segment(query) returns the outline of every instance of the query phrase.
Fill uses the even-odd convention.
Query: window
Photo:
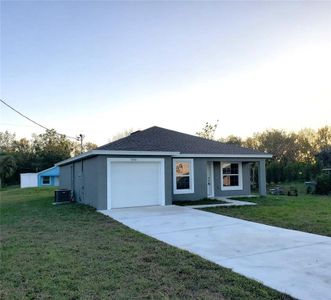
[[[222,162],[221,164],[221,186],[222,190],[242,190],[242,163]]]
[[[173,186],[174,184],[174,194],[194,193],[193,169],[193,159],[174,159],[173,162],[173,170],[174,174],[173,175],[174,181]]]
[[[42,179],[42,184],[45,185],[49,185],[50,183],[50,176],[43,176]]]

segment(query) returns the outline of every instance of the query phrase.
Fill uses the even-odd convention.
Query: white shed
[[[22,188],[33,187],[37,187],[38,185],[38,173],[24,173],[20,174],[20,187]]]

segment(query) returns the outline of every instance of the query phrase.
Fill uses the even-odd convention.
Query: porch
[[[257,185],[259,194],[265,197],[266,193],[266,183],[265,160],[251,161],[235,161],[213,160],[211,161],[207,161],[207,197],[218,197],[244,195],[250,195],[252,191],[251,190],[252,185]],[[256,164],[257,166],[257,175],[256,172]],[[257,177],[257,180],[254,178]]]
[[[259,158],[216,158],[201,158],[174,160],[174,175],[173,173],[174,185],[173,200],[179,201],[184,200],[199,200],[205,198],[240,196],[244,196],[251,195],[252,175],[256,178],[256,184],[258,187],[258,193],[264,197],[266,194],[266,182],[265,159]],[[183,175],[179,173],[183,170],[176,165],[185,166]],[[254,172],[252,171],[254,166]]]

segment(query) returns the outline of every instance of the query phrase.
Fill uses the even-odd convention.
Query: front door
[[[214,189],[213,168],[213,162],[207,162],[207,196],[210,197],[214,197]]]

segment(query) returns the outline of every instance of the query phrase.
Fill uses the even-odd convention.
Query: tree
[[[60,161],[68,158],[71,156],[72,146],[72,142],[65,137],[67,136],[58,134],[54,129],[50,130],[46,130],[46,133],[33,136],[33,140],[32,143],[35,155],[36,161],[39,171],[48,168],[52,166],[56,163]]]
[[[258,150],[263,152],[267,152],[273,154],[273,160],[284,163],[292,162],[295,161],[296,152],[295,141],[296,138],[295,135],[286,133],[285,131],[281,130],[271,129],[273,130],[267,130],[261,133],[255,134],[252,136],[255,141],[255,146],[254,148]]]
[[[122,131],[114,135],[110,140],[112,142],[113,142],[122,138],[129,136],[133,131],[133,129],[131,128],[129,129],[125,129]]]
[[[254,149],[258,149],[258,142],[256,138],[257,134],[254,134],[253,137],[249,137],[245,140],[243,140],[242,145],[245,147]]]
[[[15,134],[7,132],[0,132],[0,155],[3,153],[10,155],[15,162],[15,171],[12,175],[10,171],[5,173],[10,175],[6,175],[5,180],[7,184],[15,184],[19,182],[19,173],[36,172],[51,167],[56,163],[69,157],[72,155],[80,154],[80,144],[76,141],[69,140],[66,136],[60,135],[54,130],[47,130],[44,134],[36,135],[34,134],[32,139],[23,138],[16,141]],[[95,144],[87,142],[84,145],[84,151],[88,151],[97,147]]]
[[[16,163],[14,158],[13,157],[13,156],[5,154],[2,154],[0,157],[0,189],[2,186],[3,181],[4,181],[10,177],[15,173],[16,167]]]
[[[6,153],[11,152],[13,148],[13,144],[15,140],[15,134],[10,133],[7,131],[3,132],[0,132],[0,153],[3,152],[3,153],[6,152]]]
[[[318,151],[322,151],[331,147],[331,126],[326,126],[319,129],[318,128],[316,139],[316,144],[318,148]]]
[[[88,142],[84,144],[84,151],[86,152],[94,149],[98,147],[97,144],[91,143],[92,142]]]
[[[318,153],[316,156],[317,161],[320,167],[323,168],[331,167],[331,146],[329,149],[325,149]]]
[[[31,142],[25,138],[23,138],[19,140],[15,140],[13,143],[13,149],[12,154],[15,159],[17,168],[16,169],[15,175],[10,179],[11,183],[13,183],[19,181],[19,174],[22,173],[35,172],[39,170],[38,167],[36,160],[36,155]]]
[[[244,145],[243,144],[243,139],[241,137],[233,135],[229,135],[229,136],[223,139],[220,139],[220,141],[224,143],[229,144],[240,146]]]
[[[78,142],[73,141],[72,143],[71,150],[71,156],[76,156],[80,154],[81,154],[81,144]],[[89,142],[87,142],[83,144],[83,152],[86,152],[94,149],[98,147],[96,144]]]
[[[204,127],[203,127],[201,131],[197,132],[196,133],[197,136],[207,139],[214,140],[215,136],[215,133],[217,129],[218,125],[218,119],[217,122],[215,124],[211,124],[207,122],[206,123]]]
[[[33,152],[32,146],[30,141],[25,138],[20,138],[22,139],[13,141],[12,146],[12,152],[18,153],[22,153],[27,154]]]
[[[316,131],[312,129],[306,128],[301,130],[297,133],[296,144],[298,148],[298,151],[296,159],[298,162],[307,163],[315,163],[315,153],[317,148],[316,145]]]
[[[323,173],[318,176],[316,181],[317,183],[315,192],[318,194],[323,194],[327,195],[331,193],[331,174],[330,174]]]

